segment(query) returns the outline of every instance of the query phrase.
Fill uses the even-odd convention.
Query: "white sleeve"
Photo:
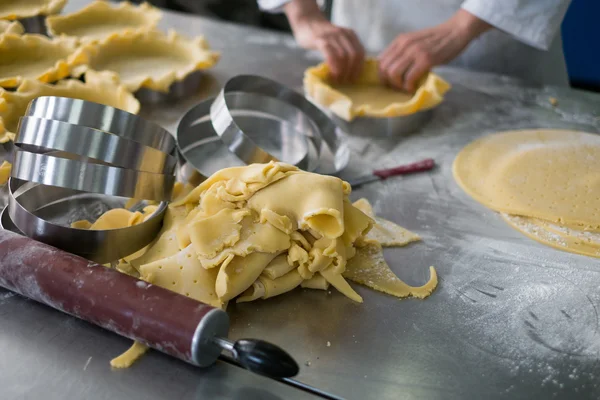
[[[465,0],[462,5],[463,9],[492,25],[496,28],[512,35],[519,40],[529,45],[542,50],[548,50],[554,38],[558,31],[571,0]]]
[[[293,0],[257,0],[259,7],[262,11],[266,11],[272,13],[279,13],[283,12],[283,7],[288,3],[292,1]]]

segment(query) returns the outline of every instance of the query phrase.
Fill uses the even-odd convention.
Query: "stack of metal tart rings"
[[[221,168],[273,161],[286,162],[305,170],[325,174],[337,174],[348,164],[349,150],[337,127],[330,118],[301,94],[279,83],[260,76],[241,75],[228,80],[216,97],[203,101],[188,111],[181,120],[177,132],[177,146],[184,166],[180,169],[181,179],[189,180],[189,176],[197,172],[204,176],[209,176]]]
[[[21,118],[15,143],[15,155],[9,183],[9,201],[2,217],[2,224],[37,240],[100,263],[112,262],[129,255],[149,244],[159,232],[175,180],[174,174],[177,162],[174,138],[165,130],[159,126],[127,112],[107,106],[78,99],[55,97],[38,97],[31,102],[25,115]],[[128,199],[159,203],[155,212],[141,223],[123,228],[107,230],[91,230],[72,228],[70,224],[84,215],[88,218],[96,218],[107,209],[121,207]]]

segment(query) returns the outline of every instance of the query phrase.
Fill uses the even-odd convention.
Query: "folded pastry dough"
[[[20,35],[24,33],[24,28],[22,24],[17,21],[0,20],[0,35],[7,34],[9,34]]]
[[[221,170],[192,190],[183,193],[170,205],[162,231],[146,253],[138,258],[131,258],[130,264],[139,274],[140,278],[217,307],[225,307],[228,301],[235,299],[239,302],[270,298],[300,287],[326,289],[331,285],[351,299],[362,303],[361,298],[348,283],[345,277],[400,297],[410,296],[425,297],[438,285],[435,270],[431,270],[431,280],[423,287],[410,287],[398,279],[385,262],[378,239],[387,245],[401,246],[420,238],[393,223],[375,217],[368,202],[363,199],[353,205],[348,200],[350,186],[338,178],[305,172],[287,164],[272,162]],[[368,237],[373,228],[376,236]]]
[[[391,222],[375,217],[368,201],[362,199],[352,205],[349,201],[350,186],[338,178],[305,172],[284,163],[272,162],[220,170],[194,189],[178,184],[177,198],[167,209],[162,230],[153,243],[135,254],[120,261],[116,268],[120,271],[216,307],[226,308],[229,301],[245,302],[274,297],[299,287],[324,290],[332,286],[352,300],[362,303],[362,297],[348,284],[348,279],[398,297],[427,297],[437,286],[437,274],[431,266],[429,281],[422,287],[409,287],[395,275],[385,261],[379,237],[388,245],[401,246],[420,238]],[[126,210],[111,210],[89,227],[120,227],[137,223],[140,217]],[[143,349],[139,345],[113,362],[126,368]],[[372,229],[380,229],[376,236],[368,237]],[[386,226],[377,226],[384,221]]]
[[[23,79],[34,79],[44,82],[55,82],[68,76],[76,63],[74,54],[77,47],[75,40],[65,38],[52,40],[42,35],[31,34],[23,35],[6,34],[0,36],[0,87],[9,88],[17,87]]]
[[[139,113],[140,105],[138,100],[112,77],[107,74],[89,71],[85,75],[85,83],[74,79],[63,80],[52,85],[29,79],[25,79],[15,92],[0,89],[0,144],[14,139],[17,129],[19,120],[25,113],[29,103],[32,99],[42,96],[56,96],[82,99],[118,108],[135,114]]]
[[[142,223],[156,211],[156,206],[147,206],[141,211],[133,211],[123,208],[118,208],[112,209],[104,213],[93,223],[87,220],[78,220],[71,223],[71,228],[93,230],[108,230],[119,229],[136,225]]]
[[[170,86],[173,82],[182,80],[192,72],[212,67],[219,60],[219,53],[212,51],[203,36],[192,39],[185,38],[173,31],[166,34],[156,30],[149,31],[127,32],[121,35],[112,35],[102,42],[83,45],[79,50],[76,60],[80,65],[74,71],[75,77],[89,69],[100,71],[109,71],[116,74],[128,90],[134,92],[143,87],[162,92],[168,92]]]
[[[63,9],[67,2],[67,0],[2,0],[0,3],[0,19],[12,20],[21,19],[42,15],[50,15],[59,13]]]
[[[129,31],[150,30],[156,26],[161,17],[161,12],[147,3],[136,6],[126,1],[115,5],[102,0],[98,0],[71,14],[52,16],[45,19],[50,36],[67,36],[76,38],[82,43],[93,41],[103,40],[113,34],[122,34]]]
[[[442,102],[444,94],[450,89],[450,85],[436,74],[430,73],[423,78],[414,94],[399,91],[386,87],[379,78],[378,65],[376,59],[367,59],[358,80],[351,84],[334,84],[329,81],[329,69],[326,63],[307,69],[304,76],[304,87],[306,94],[318,104],[328,109],[345,120],[350,121],[357,117],[367,117],[384,118],[402,116],[431,108]]]

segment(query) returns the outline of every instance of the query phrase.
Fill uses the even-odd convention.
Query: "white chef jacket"
[[[463,53],[449,64],[473,70],[502,74],[520,78],[530,84],[568,86],[568,77],[562,47],[562,41],[559,33],[561,23],[571,0],[333,0],[332,20],[334,24],[350,28],[354,30],[369,53],[378,54],[389,45],[398,34],[423,29],[437,25],[449,19],[460,7],[497,28],[485,33],[471,43]],[[271,12],[280,12],[282,8],[289,0],[257,0],[261,8]]]

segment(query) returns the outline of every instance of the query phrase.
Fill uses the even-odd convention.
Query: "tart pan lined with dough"
[[[122,34],[129,31],[148,30],[155,28],[162,15],[158,9],[146,3],[136,6],[129,2],[114,4],[102,0],[98,0],[71,14],[53,16],[46,19],[49,35],[54,36],[64,36],[76,38],[82,43],[93,41],[101,41],[114,34]]]
[[[450,88],[450,84],[434,73],[430,73],[422,79],[415,93],[411,94],[394,90],[385,86],[379,78],[378,65],[376,59],[366,59],[361,73],[356,82],[349,85],[337,85],[329,81],[329,67],[324,63],[306,70],[304,77],[304,88],[307,95],[320,105],[330,110],[344,120],[351,121],[357,117],[363,117],[386,118],[404,116],[434,107],[443,101],[443,96]]]
[[[17,87],[23,79],[35,79],[45,83],[54,82],[69,76],[75,63],[77,46],[76,41],[67,38],[57,39],[49,39],[45,36],[34,34],[20,35],[6,34],[0,36],[0,87],[9,88]]]
[[[0,19],[13,20],[34,17],[40,15],[51,15],[59,13],[63,9],[67,2],[67,0],[2,0],[0,3]]]
[[[122,35],[113,35],[102,42],[83,45],[79,50],[77,60],[81,65],[75,69],[74,75],[77,76],[88,69],[99,71],[109,71],[116,74],[123,85],[133,93],[142,87],[161,92],[168,92],[170,85],[176,81],[180,81],[193,72],[212,67],[219,60],[219,53],[211,50],[206,40],[202,36],[191,39],[186,38],[173,31],[166,33],[155,30],[142,32],[128,32]]]
[[[54,85],[45,84],[35,80],[28,79],[24,80],[17,90],[13,92],[0,89],[0,143],[5,143],[14,139],[17,131],[19,120],[25,113],[29,102],[35,98],[42,96],[54,96],[76,98],[115,107],[135,114],[139,113],[140,105],[138,101],[126,88],[119,84],[109,75],[89,70],[85,75],[85,83],[74,79],[63,80]]]

